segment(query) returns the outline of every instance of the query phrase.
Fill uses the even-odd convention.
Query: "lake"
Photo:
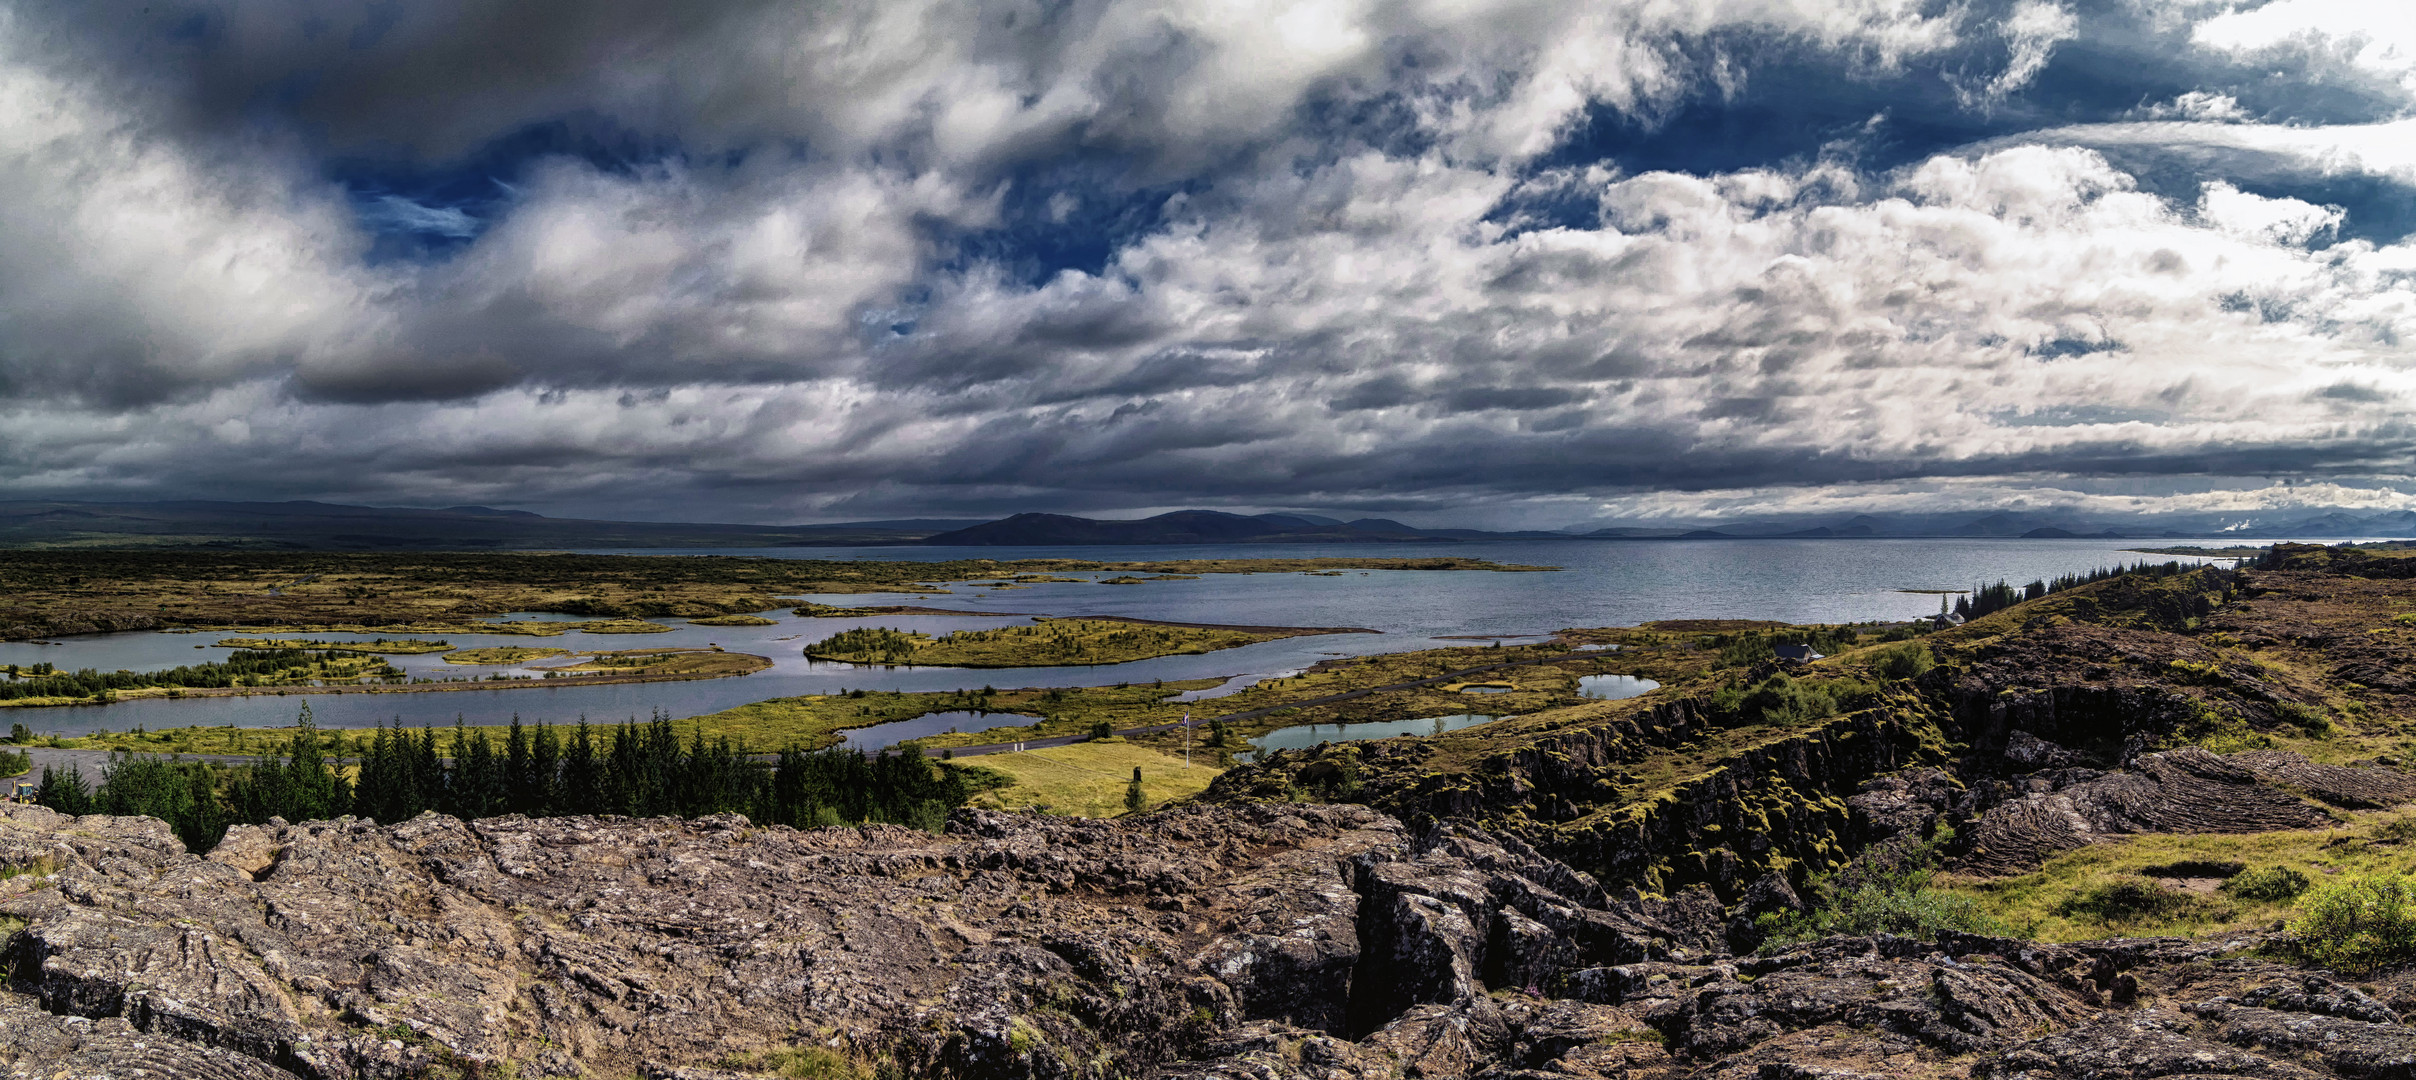
[[[964,589],[918,602],[913,594],[823,595],[817,601],[839,605],[913,603],[1002,613],[994,617],[901,616],[819,619],[772,612],[774,627],[701,627],[665,619],[674,632],[648,635],[444,635],[455,647],[551,646],[582,650],[718,645],[771,658],[774,667],[750,676],[692,682],[470,690],[443,693],[306,695],[137,700],[110,705],[0,710],[0,720],[58,734],[196,725],[287,725],[305,700],[322,726],[360,727],[397,718],[408,724],[503,723],[509,718],[614,721],[662,709],[676,719],[755,701],[857,688],[908,691],[1067,686],[1220,677],[1232,689],[1334,657],[1524,639],[1566,628],[1623,625],[1670,618],[1746,618],[1818,623],[1907,618],[1936,612],[1939,597],[1907,589],[1962,589],[2001,578],[2016,583],[2154,557],[2125,552],[2123,541],[1975,539],[1601,541],[1572,539],[1449,544],[1265,545],[1009,548],[779,548],[709,553],[801,559],[911,560],[1073,558],[1107,561],[1203,558],[1416,557],[1439,554],[1565,567],[1554,573],[1352,571],[1336,577],[1273,572],[1103,587],[1104,573],[1010,590]],[[1292,638],[1201,655],[1167,657],[1109,666],[1016,669],[870,668],[804,660],[802,646],[853,626],[883,626],[934,633],[1028,622],[1028,615],[1111,615],[1210,623],[1362,627],[1380,632]],[[73,636],[56,645],[0,642],[0,664],[50,662],[64,669],[151,670],[225,657],[218,634],[143,633]],[[528,669],[450,666],[434,654],[388,658],[414,676],[441,678]],[[694,558],[699,552],[604,551]],[[319,634],[323,640],[380,636]]]
[[[1400,720],[1294,725],[1280,728],[1250,740],[1253,751],[1240,753],[1235,756],[1246,760],[1255,753],[1308,748],[1325,743],[1439,735],[1493,721],[1499,716],[1487,714],[1454,714],[1443,716]]]

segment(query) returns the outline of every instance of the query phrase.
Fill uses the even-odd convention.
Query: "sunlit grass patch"
[[[2218,835],[2145,834],[2101,842],[2053,857],[2034,873],[1989,880],[1945,873],[1933,884],[1975,898],[1983,910],[2025,936],[2047,941],[2087,940],[2120,934],[2200,936],[2275,927],[2329,882],[2371,875],[2405,875],[2416,868],[2416,815],[2381,811],[2353,815],[2353,823],[2343,828]]]
[[[1007,775],[1014,783],[977,795],[971,805],[1002,809],[1020,809],[1035,805],[1053,814],[1104,818],[1126,812],[1125,796],[1135,768],[1141,769],[1143,797],[1149,807],[1200,793],[1220,771],[1205,753],[1196,756],[1188,769],[1180,756],[1172,756],[1132,743],[1113,740],[963,759],[963,763]]]

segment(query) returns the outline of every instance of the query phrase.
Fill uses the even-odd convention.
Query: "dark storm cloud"
[[[1489,507],[1590,497],[1637,514],[1752,503],[1735,491],[1895,493],[1939,483],[1972,500],[2090,477],[2168,478],[2178,499],[2190,476],[2385,476],[2404,469],[2411,213],[2415,30],[2381,19],[2342,32],[2338,0],[2141,5],[2122,0],[1691,0],[1685,3],[1274,3],[1243,13],[1179,2],[597,3],[0,3],[0,351],[0,461],[13,491],[503,503],[602,512],[764,517],[1185,505]]]

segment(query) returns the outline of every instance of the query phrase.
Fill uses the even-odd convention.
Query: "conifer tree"
[[[37,804],[63,814],[81,816],[95,812],[92,793],[79,768],[71,765],[64,771],[45,765],[36,797]]]
[[[528,801],[531,808],[528,812],[536,816],[552,816],[568,813],[563,804],[561,775],[561,747],[555,728],[540,720],[530,749],[531,773]]]
[[[519,716],[516,712],[511,719],[503,757],[504,792],[503,809],[508,813],[531,814],[536,811],[537,788],[531,747]]]
[[[563,756],[561,800],[566,813],[587,815],[608,813],[602,763],[598,757],[589,724],[583,715],[579,720]]]

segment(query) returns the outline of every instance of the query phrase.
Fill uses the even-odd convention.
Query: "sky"
[[[2112,514],[2415,508],[2416,6],[2367,0],[1202,0],[857,0],[664,4],[653,0],[0,0],[0,498],[225,498],[508,507],[593,517],[779,522],[1049,511],[1118,517],[1182,507],[1381,514],[1427,525],[1551,527],[1587,522],[2058,506]]]

